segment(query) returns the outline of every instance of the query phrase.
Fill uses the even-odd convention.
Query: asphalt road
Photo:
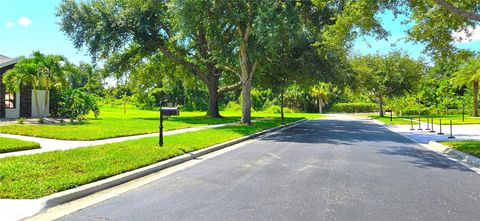
[[[363,121],[330,120],[310,121],[272,136],[267,137],[198,164],[136,189],[61,218],[61,220],[480,220],[480,175],[455,162],[451,161],[377,125]]]

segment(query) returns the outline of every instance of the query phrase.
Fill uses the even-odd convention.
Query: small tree
[[[333,88],[333,87],[330,83],[320,82],[319,82],[311,88],[311,92],[312,96],[316,98],[318,103],[319,110],[319,114],[322,114],[323,112],[323,107],[325,107],[328,102],[331,91]]]

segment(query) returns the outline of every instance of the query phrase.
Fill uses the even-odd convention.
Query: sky
[[[78,51],[60,29],[58,24],[59,20],[55,15],[56,8],[61,0],[0,0],[0,54],[11,57],[28,56],[35,50],[39,50],[43,53],[50,54],[60,54],[65,56],[72,62],[77,63],[80,61],[90,62],[90,57],[85,55],[85,51]],[[424,46],[420,44],[405,41],[406,36],[405,31],[408,27],[401,24],[402,18],[395,20],[390,12],[380,15],[384,26],[391,34],[388,40],[377,40],[370,37],[363,37],[355,40],[353,51],[360,54],[377,53],[387,53],[393,50],[401,50],[409,54],[414,58],[425,57],[422,52]],[[469,41],[461,42],[456,45],[460,48],[468,49],[480,51],[480,27],[474,34]],[[395,44],[394,48],[391,44]]]

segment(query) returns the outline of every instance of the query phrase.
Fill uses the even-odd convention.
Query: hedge
[[[335,112],[351,113],[366,112],[374,112],[378,110],[378,105],[375,103],[338,103],[331,106],[330,111]]]

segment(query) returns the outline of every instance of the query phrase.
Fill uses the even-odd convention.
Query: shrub
[[[24,124],[25,120],[22,116],[21,118],[18,118],[17,121],[18,124]]]
[[[338,103],[331,106],[330,111],[335,112],[351,113],[366,112],[372,112],[377,111],[378,107],[379,106],[375,103]]]
[[[273,105],[269,107],[264,110],[265,112],[269,113],[273,113],[277,114],[281,113],[281,109],[280,106],[276,105]],[[287,107],[284,107],[284,113],[293,113],[295,112],[291,109]]]
[[[225,108],[225,111],[231,111],[235,112],[236,111],[240,111],[242,110],[242,106],[239,104],[235,102],[232,101],[228,102],[228,103]]]
[[[62,96],[62,100],[59,103],[59,115],[68,118],[72,121],[74,119],[85,119],[84,116],[88,114],[91,110],[94,114],[95,118],[97,118],[99,114],[99,109],[95,97],[87,93],[81,89],[71,89],[65,91]]]

